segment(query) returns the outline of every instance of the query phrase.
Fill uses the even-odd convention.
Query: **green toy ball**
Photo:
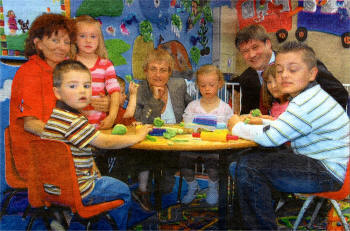
[[[112,132],[113,135],[122,135],[126,134],[127,130],[127,127],[125,125],[121,124],[116,124],[113,129]]]
[[[251,111],[251,115],[254,117],[258,117],[262,115],[261,111],[259,109],[255,109]]]

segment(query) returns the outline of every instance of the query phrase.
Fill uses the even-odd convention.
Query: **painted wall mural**
[[[302,0],[298,1],[298,6],[294,9],[292,9],[291,0],[237,0],[236,5],[237,13],[240,29],[251,24],[261,24],[269,32],[276,32],[276,35],[279,42],[285,41],[288,35],[288,31],[292,30],[292,16],[297,15],[297,27],[295,37],[300,41],[305,41],[307,38],[307,34],[308,30],[333,34],[341,37],[341,41],[344,48],[350,48],[350,0]]]
[[[9,56],[18,57],[23,56],[24,42],[27,36],[27,32],[32,21],[39,15],[43,13],[60,13],[65,15],[69,4],[68,0],[27,0],[23,1],[17,0],[0,0],[0,31],[1,49],[0,47],[1,56]]]
[[[191,78],[193,71],[197,69],[200,65],[207,64],[212,62],[212,24],[213,20],[212,15],[212,8],[225,5],[231,6],[231,0],[147,0],[143,1],[139,0],[104,0],[103,3],[111,8],[107,11],[101,9],[101,2],[97,0],[76,0],[71,2],[71,16],[74,17],[84,14],[88,14],[93,16],[101,22],[106,45],[110,58],[116,67],[116,71],[119,76],[124,77],[131,74],[133,78],[141,80],[145,78],[142,67],[144,57],[145,57],[150,49],[161,47],[167,49],[174,58],[176,64],[174,75],[186,78]]]

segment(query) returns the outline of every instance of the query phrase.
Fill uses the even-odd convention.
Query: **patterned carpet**
[[[176,201],[177,197],[178,179],[172,193],[163,196],[162,200],[163,208],[160,214],[153,212],[146,212],[140,208],[138,204],[133,201],[130,210],[129,223],[129,230],[218,230],[218,211],[217,207],[211,207],[206,204],[205,198],[207,187],[207,181],[200,177],[199,182],[201,190],[198,194],[196,199],[188,206],[180,206]],[[21,215],[26,207],[27,203],[26,194],[24,193],[16,196],[11,202],[10,207],[7,212],[12,215],[4,216],[0,222],[0,230],[24,230],[29,220],[29,216],[25,220],[21,219]],[[305,199],[297,197],[288,197],[286,203],[277,213],[277,221],[279,226],[279,230],[290,230]],[[326,230],[328,224],[328,230],[342,230],[340,226],[340,222],[327,222],[328,213],[330,209],[330,204],[324,203],[315,222],[309,230]],[[307,230],[307,226],[316,203],[313,203],[307,211],[299,228],[301,230]],[[111,230],[107,222],[102,220],[91,229],[96,230]],[[341,208],[350,223],[350,203],[342,203]],[[43,222],[39,219],[34,225],[32,230],[41,230],[45,229]],[[85,228],[76,222],[72,222],[69,230],[80,230]],[[183,185],[182,196],[188,191],[186,183]],[[231,214],[229,217],[235,218]]]
[[[198,194],[197,197],[190,205],[181,207],[179,204],[175,204],[163,209],[160,214],[155,214],[133,226],[133,230],[218,230],[218,211],[217,207],[209,207],[205,201],[206,190],[205,185],[205,179],[201,178],[203,180],[201,190]],[[292,228],[298,213],[305,199],[301,197],[295,197],[289,196],[282,208],[277,211],[277,221],[279,230],[290,230]],[[327,226],[328,213],[331,207],[330,203],[324,203],[321,208],[317,217],[312,226],[308,228],[308,223],[314,210],[316,203],[312,203],[310,207],[306,212],[298,230],[326,230]],[[350,203],[342,203],[341,207],[345,214],[345,215],[350,223]],[[341,224],[340,222],[333,222],[333,228],[329,230],[342,230],[338,229]],[[177,195],[175,192],[174,196]]]

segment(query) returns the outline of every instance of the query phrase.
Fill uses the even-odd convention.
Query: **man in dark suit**
[[[262,83],[262,79],[261,75],[268,65],[275,61],[275,56],[270,39],[264,28],[259,25],[251,25],[244,28],[238,32],[235,41],[235,45],[241,54],[245,61],[250,66],[241,75],[233,79],[232,82],[238,82],[240,85],[242,93],[241,102],[241,114],[248,114],[253,109],[260,108],[260,91]],[[348,99],[348,93],[339,80],[338,80],[330,73],[322,62],[318,60],[317,62],[318,72],[316,80],[327,93],[329,93],[345,110]]]

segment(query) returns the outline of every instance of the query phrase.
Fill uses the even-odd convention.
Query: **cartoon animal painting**
[[[20,19],[18,21],[19,25],[20,24],[22,32],[25,33],[29,30],[29,22],[28,18],[24,23],[24,20]]]

